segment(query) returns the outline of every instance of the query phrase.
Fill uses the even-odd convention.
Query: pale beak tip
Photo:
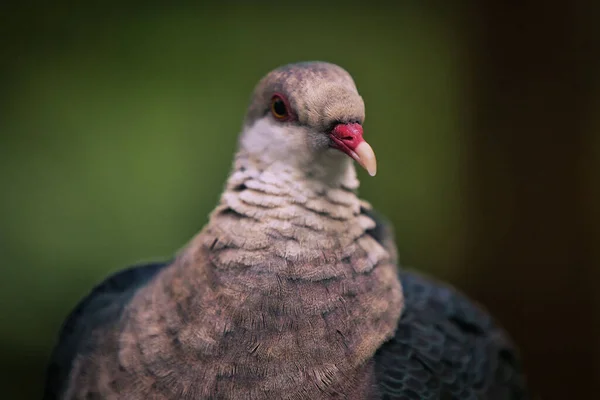
[[[370,176],[376,176],[377,166],[375,155],[372,147],[368,143],[363,141],[359,144],[355,150],[355,152],[358,157],[357,162],[366,169]]]

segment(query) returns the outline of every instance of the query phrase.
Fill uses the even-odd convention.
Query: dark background
[[[320,59],[340,64],[354,76],[368,108],[365,132],[379,159],[379,173],[374,179],[361,172],[361,194],[394,221],[402,261],[451,282],[488,307],[520,345],[531,384],[541,399],[596,398],[600,376],[600,199],[600,15],[597,7],[580,2],[421,2],[334,4],[226,1],[222,6],[137,7],[132,3],[78,7],[65,3],[0,5],[0,247],[3,276],[0,280],[0,340],[2,399],[39,399],[45,363],[61,322],[74,303],[100,278],[135,261],[168,257],[201,228],[218,197],[230,166],[236,138],[253,85],[270,69],[289,62]]]

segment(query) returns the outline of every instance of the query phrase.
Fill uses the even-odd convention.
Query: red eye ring
[[[292,118],[291,116],[289,104],[287,100],[283,95],[277,93],[272,96],[270,109],[272,114],[277,120],[282,121],[286,121]]]

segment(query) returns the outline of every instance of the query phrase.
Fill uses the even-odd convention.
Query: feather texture
[[[53,350],[47,368],[43,400],[52,400],[61,398],[65,390],[74,360],[94,350],[94,342],[89,340],[93,332],[118,321],[125,307],[138,289],[146,284],[162,269],[169,264],[161,262],[135,266],[120,271],[105,279],[75,306],[62,325],[56,345]]]
[[[382,400],[413,400],[424,399],[467,400],[524,400],[528,398],[522,366],[518,351],[505,332],[498,326],[487,312],[454,288],[418,273],[402,268],[399,274],[403,289],[404,309],[393,338],[380,347],[374,357],[378,390]],[[363,211],[376,221],[376,226],[368,233],[391,252],[395,251],[394,235],[391,226],[383,216],[366,206]]]
[[[405,299],[405,309],[393,338],[382,346],[375,355],[375,367],[381,399],[427,399],[470,400],[482,399],[491,400],[522,400],[527,399],[520,361],[515,348],[506,335],[494,322],[489,315],[452,288],[411,272],[401,272],[401,278]]]

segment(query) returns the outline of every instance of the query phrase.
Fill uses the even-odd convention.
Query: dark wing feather
[[[145,265],[134,266],[111,275],[98,285],[84,298],[78,303],[62,325],[58,340],[52,352],[46,373],[46,383],[44,393],[44,400],[51,400],[58,399],[65,388],[74,358],[79,354],[88,350],[93,344],[85,342],[96,328],[107,325],[117,320],[137,289],[149,282],[157,273],[170,263],[154,263]]]
[[[465,297],[452,288],[435,282],[415,273],[401,272],[401,278],[405,299],[405,308],[394,337],[382,346],[375,355],[376,375],[382,399],[429,399],[466,400],[470,399],[503,400],[522,400],[527,398],[518,354],[505,333],[494,322],[490,316]]]
[[[380,348],[375,356],[375,371],[379,392],[382,399],[502,400],[523,400],[528,398],[518,353],[506,334],[486,312],[452,287],[439,283],[413,272],[401,271],[400,275],[405,297],[405,308],[394,337]],[[385,247],[395,253],[394,239],[385,220],[372,211],[362,210],[375,220],[377,225],[369,233]]]

